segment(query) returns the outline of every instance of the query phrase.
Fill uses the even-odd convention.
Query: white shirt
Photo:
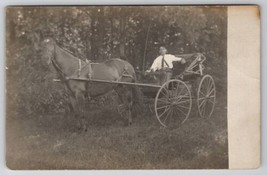
[[[173,63],[171,62],[176,61],[181,61],[182,59],[183,58],[176,57],[173,55],[169,54],[165,54],[164,57],[164,59],[166,62],[164,62],[163,67],[166,67],[173,68]],[[158,70],[162,69],[162,60],[163,56],[161,55],[157,57],[154,61],[150,69],[151,70],[155,71]],[[165,63],[167,62],[167,64]]]

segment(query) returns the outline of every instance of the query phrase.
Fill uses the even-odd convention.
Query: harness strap
[[[81,63],[82,65],[81,60],[80,58],[78,61],[78,77],[80,77],[81,73]]]
[[[161,68],[164,68],[164,62],[167,66],[168,68],[169,66],[169,65],[165,59],[164,60],[164,56],[163,54],[161,64]]]
[[[120,79],[117,79],[118,82],[121,81],[122,78],[124,77],[128,77],[134,79],[134,77],[127,72],[127,69],[126,64],[123,69],[123,71],[120,77],[118,78]]]

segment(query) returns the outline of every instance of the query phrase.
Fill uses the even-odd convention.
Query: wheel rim
[[[171,126],[172,125],[181,124],[185,122],[189,115],[191,110],[192,105],[192,101],[191,94],[189,87],[182,81],[178,80],[171,80],[162,85],[162,86],[158,91],[157,95],[155,99],[155,113],[157,118],[161,125],[165,127]]]
[[[213,78],[209,75],[205,75],[201,80],[198,89],[197,98],[198,110],[201,117],[210,117],[213,112],[215,106],[216,96],[216,91],[215,84]]]

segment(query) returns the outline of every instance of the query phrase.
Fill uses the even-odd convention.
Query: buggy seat
[[[202,63],[206,60],[206,58],[203,54],[199,53],[196,53],[192,54],[188,54],[178,55],[174,55],[177,57],[183,58],[187,61],[186,62],[185,64],[181,64],[180,62],[173,62],[173,71],[172,69],[173,74],[173,78],[178,78],[184,80],[190,79],[194,77],[200,76],[203,74],[204,66]]]

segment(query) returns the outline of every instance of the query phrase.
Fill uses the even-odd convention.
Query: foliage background
[[[215,79],[219,95],[225,95],[226,89],[227,39],[227,11],[225,7],[185,6],[176,7],[172,6],[130,6],[124,7],[120,6],[58,7],[20,7],[8,8],[6,12],[6,46],[7,103],[7,107],[17,112],[23,112],[28,114],[37,113],[61,112],[66,104],[66,96],[64,88],[61,84],[52,82],[52,75],[48,68],[42,55],[42,50],[41,41],[46,37],[53,37],[56,41],[82,59],[86,58],[99,62],[112,58],[117,57],[128,60],[136,69],[145,69],[149,67],[158,53],[158,48],[163,45],[168,48],[169,53],[174,54],[201,52],[206,55],[208,59],[205,63],[206,67],[206,72],[211,74]]]

